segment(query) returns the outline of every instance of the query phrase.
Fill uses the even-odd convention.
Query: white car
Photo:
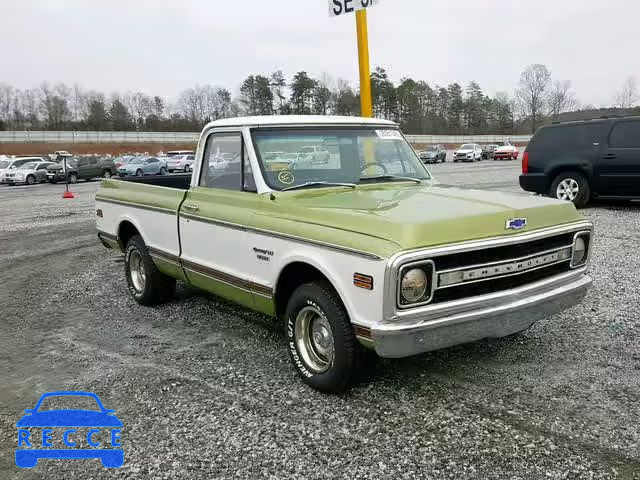
[[[453,162],[457,162],[461,161],[466,162],[473,162],[482,160],[482,148],[477,144],[463,144],[459,149],[454,152]]]
[[[317,162],[326,164],[329,163],[330,157],[330,153],[325,147],[321,146],[304,146],[300,148],[298,155],[298,160],[309,161],[315,163]]]
[[[171,173],[176,171],[183,172],[191,172],[195,161],[195,155],[191,154],[189,155],[183,155],[169,156],[164,158],[166,161],[167,166],[167,170]]]
[[[4,181],[6,173],[23,165],[30,162],[40,162],[44,160],[40,157],[19,157],[17,158],[8,158],[0,160],[0,183],[8,183]]]
[[[47,171],[48,167],[56,163],[45,161],[31,161],[21,165],[17,168],[12,168],[5,172],[0,182],[11,185],[20,184],[33,185],[47,181]]]

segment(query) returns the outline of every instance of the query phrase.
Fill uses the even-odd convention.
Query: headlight
[[[588,257],[588,245],[590,237],[589,233],[578,233],[575,238],[572,254],[571,266],[574,268],[582,266],[585,264]]]
[[[419,268],[414,268],[407,271],[404,274],[401,281],[401,295],[404,300],[409,303],[417,303],[425,295],[428,281],[425,272]]]

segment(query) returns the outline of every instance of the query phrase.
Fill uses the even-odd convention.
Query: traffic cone
[[[74,194],[70,191],[66,190],[63,195],[63,199],[71,199],[75,198]]]

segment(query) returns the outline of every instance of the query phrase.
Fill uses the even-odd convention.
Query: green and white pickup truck
[[[125,180],[104,179],[96,198],[97,227],[102,244],[125,253],[125,273],[131,295],[143,306],[172,300],[177,279],[283,321],[290,360],[304,381],[320,391],[337,392],[349,388],[372,360],[371,351],[383,357],[404,357],[490,337],[502,337],[526,330],[535,322],[579,303],[593,280],[586,273],[593,227],[567,202],[521,194],[509,194],[443,185],[434,180],[394,123],[376,119],[328,117],[271,117],[221,119],[206,126],[199,142],[193,174]],[[317,159],[307,154],[309,150],[327,152],[329,158]]]

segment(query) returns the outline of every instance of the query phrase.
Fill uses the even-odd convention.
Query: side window
[[[154,158],[149,158],[151,159],[148,159],[149,164],[151,164],[158,163],[158,159]]]
[[[40,164],[37,168],[37,170],[46,170],[48,166],[48,164]]]
[[[98,163],[97,159],[93,158],[89,159],[89,164],[93,166],[97,165]]]
[[[88,163],[87,159],[79,159],[77,163],[77,166],[80,167],[87,166],[88,164]]]
[[[200,186],[211,188],[219,188],[233,190],[241,190],[242,180],[241,163],[242,147],[242,138],[240,133],[214,133],[208,137],[204,153],[202,170],[199,183]]]
[[[612,148],[640,148],[640,121],[623,121],[625,122],[620,122],[615,125],[609,137],[609,146]]]

